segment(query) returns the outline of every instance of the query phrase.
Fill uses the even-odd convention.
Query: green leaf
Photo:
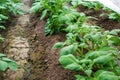
[[[78,45],[77,43],[70,45],[65,47],[60,50],[60,56],[66,55],[69,54],[73,54],[77,51]]]
[[[120,34],[120,29],[115,29],[111,31],[110,30],[110,34],[114,35],[118,35],[119,32]]]
[[[4,6],[0,6],[0,9],[6,9],[6,7]]]
[[[12,70],[17,70],[18,66],[16,62],[8,62],[8,67]]]
[[[86,80],[86,77],[79,75],[75,75],[76,80]]]
[[[79,63],[86,64],[92,63],[92,60],[88,59],[83,59],[79,61],[81,62]]]
[[[99,57],[94,59],[93,61],[96,63],[101,64],[105,64],[109,62],[114,59],[114,55],[113,57],[112,54],[109,54],[100,56]]]
[[[8,66],[7,62],[0,60],[0,70],[5,71],[8,67]]]
[[[73,32],[78,29],[78,27],[75,23],[74,25],[69,25],[69,26],[65,28],[65,31],[69,32]]]
[[[5,57],[2,57],[2,60],[8,62],[12,62],[14,61]]]
[[[114,45],[116,46],[120,45],[120,38],[117,36],[111,36],[110,35],[109,40],[111,40]]]
[[[115,66],[117,67],[114,67],[114,71],[118,76],[120,73],[120,67],[119,66]]]
[[[69,9],[60,14],[58,20],[60,21],[58,22],[62,22],[65,23],[70,22],[74,20],[79,16],[81,15],[74,9]]]
[[[8,17],[2,14],[0,14],[0,18],[3,19],[8,19]]]
[[[116,15],[116,13],[113,13],[109,14],[109,19],[113,19],[113,20],[117,18]]]
[[[64,68],[77,71],[77,70],[81,70],[82,68],[82,66],[78,64],[79,62],[72,54],[68,54],[68,55],[61,56],[59,59],[60,64],[61,63]]]
[[[55,44],[54,45],[52,48],[52,49],[56,49],[61,48],[65,45],[64,42],[58,42]]]
[[[99,70],[93,75],[98,78],[96,79],[99,80],[120,80],[120,76],[115,75],[115,73],[109,71]]]
[[[88,45],[85,43],[80,43],[79,47],[80,46],[82,48],[88,49]]]
[[[36,4],[35,2],[30,10],[30,14],[31,13],[39,12],[39,11],[42,7],[40,3],[41,2],[36,2]]]
[[[117,49],[112,47],[106,46],[107,47],[103,47],[98,50],[100,51],[104,51],[108,52],[108,51],[112,52],[117,50]]]
[[[86,70],[85,73],[86,73],[88,77],[90,77],[92,73],[92,70]]]
[[[44,10],[42,13],[41,17],[40,18],[41,21],[47,14],[47,10]]]
[[[1,54],[0,52],[0,57],[5,57],[6,55],[5,54]]]
[[[88,58],[93,59],[99,57],[100,55],[107,54],[103,51],[89,51],[86,55],[85,53],[85,58]]]
[[[109,53],[109,54],[117,52],[116,51],[116,49],[114,48],[108,47],[105,47],[101,48],[99,50],[95,51],[89,51],[86,55],[85,53],[85,58],[95,59],[95,58],[106,55]]]
[[[0,28],[5,30],[6,29],[5,26],[0,26]]]

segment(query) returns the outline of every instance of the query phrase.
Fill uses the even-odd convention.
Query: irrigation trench
[[[16,71],[7,70],[4,75],[4,80],[21,80],[24,75],[26,71],[27,58],[29,57],[28,52],[29,54],[30,46],[28,40],[26,36],[28,34],[26,30],[26,27],[29,27],[29,17],[30,19],[29,11],[31,0],[21,0],[21,1],[23,4],[22,9],[24,9],[25,13],[24,15],[21,15],[16,18],[15,21],[14,21],[11,23],[15,25],[10,26],[8,31],[5,37],[5,41],[3,42],[6,44],[3,44],[4,48],[4,53],[10,58],[15,60],[19,66],[18,70]]]

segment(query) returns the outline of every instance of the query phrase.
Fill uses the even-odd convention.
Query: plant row
[[[3,30],[5,29],[5,26],[3,25],[8,24],[10,23],[7,23],[7,21],[10,17],[10,15],[12,15],[23,14],[23,10],[20,8],[22,4],[18,1],[20,0],[0,0],[0,29]],[[0,54],[0,70],[4,71],[8,68],[10,68],[12,70],[16,70],[18,66],[17,66],[16,62],[12,60],[7,58],[6,55],[5,55],[1,53]],[[0,34],[0,41],[1,43],[4,39],[3,36],[2,38]]]
[[[120,80],[120,67],[118,66],[118,62],[120,58],[120,52],[117,48],[120,44],[120,38],[118,35],[118,34],[120,31],[120,30],[117,29],[109,31],[110,30],[105,30],[98,26],[93,26],[88,23],[86,23],[88,19],[93,18],[89,16],[87,16],[83,13],[81,13],[77,12],[76,7],[76,6],[81,5],[88,6],[89,3],[91,7],[89,8],[99,9],[96,7],[98,3],[86,2],[87,1],[79,0],[35,0],[35,2],[30,10],[31,14],[33,12],[39,13],[37,12],[41,12],[42,14],[40,18],[41,20],[45,18],[47,19],[47,21],[45,27],[45,31],[46,35],[52,35],[50,34],[61,32],[59,31],[66,32],[66,39],[64,42],[60,42],[56,43],[53,47],[53,49],[60,49],[59,56],[59,61],[62,66],[66,69],[74,70],[75,71],[79,71],[83,73],[81,74],[76,74],[75,76],[76,80]],[[76,3],[77,1],[81,3],[80,4]],[[101,7],[101,6],[102,5],[98,6]]]

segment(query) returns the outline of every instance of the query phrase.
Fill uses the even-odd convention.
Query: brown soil
[[[97,24],[102,27],[108,30],[116,29],[120,29],[120,23],[117,22],[112,20],[106,19],[101,19]]]
[[[97,19],[92,19],[90,23],[93,23],[94,26],[94,24],[103,28],[107,30],[118,29],[120,29],[120,22],[116,22],[118,21],[108,19],[108,17],[106,16],[101,17],[99,16],[103,13],[107,13],[105,11],[101,10],[96,11],[91,9],[92,10],[89,10],[83,9],[83,11],[87,16],[91,16]]]
[[[34,36],[34,39],[29,42],[33,44],[30,45],[35,47],[33,49],[32,51],[31,49],[29,61],[31,64],[30,68],[27,74],[25,75],[24,80],[75,80],[74,77],[73,73],[71,71],[63,69],[59,63],[58,60],[59,53],[58,55],[58,50],[53,50],[51,49],[54,44],[59,41],[64,41],[65,39],[65,35],[64,33],[60,33],[52,36],[45,36],[44,29],[45,21],[40,21],[38,20],[35,27],[33,27],[31,34],[32,35]]]

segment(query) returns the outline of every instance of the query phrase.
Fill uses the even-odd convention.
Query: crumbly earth
[[[53,50],[51,49],[54,44],[59,41],[64,41],[65,39],[65,33],[61,33],[50,36],[45,36],[44,29],[45,24],[46,20],[40,21],[38,17],[28,13],[30,6],[30,5],[33,0],[20,0],[24,3],[23,8],[25,10],[25,14],[23,15],[21,15],[12,20],[11,25],[9,25],[9,26],[4,34],[5,39],[4,43],[0,45],[0,51],[6,54],[9,58],[13,59],[18,63],[19,67],[17,71],[6,70],[6,71],[3,76],[0,80],[75,80],[74,75],[75,74],[80,72],[76,72],[64,69],[58,62],[59,50]],[[93,25],[99,25],[105,29],[111,30],[114,29],[119,29],[120,27],[120,23],[116,22],[117,21],[110,20],[107,18],[100,18],[99,15],[102,12],[100,11],[96,12],[92,10],[88,11],[87,10],[83,8],[81,11],[85,12],[88,16],[93,16],[99,19],[93,20],[91,21],[93,22],[88,21]]]
[[[37,36],[34,39],[34,41],[32,45],[36,46],[35,47],[33,51],[31,52],[30,53],[29,62],[30,60],[31,64],[29,75],[27,76],[30,76],[24,79],[26,80],[75,80],[72,72],[68,70],[63,69],[59,63],[58,60],[58,50],[53,50],[51,49],[54,44],[59,41],[64,41],[65,39],[65,35],[64,33],[60,33],[52,36],[45,36],[44,29],[45,21],[39,21],[39,19],[35,27],[34,28],[33,33]]]

